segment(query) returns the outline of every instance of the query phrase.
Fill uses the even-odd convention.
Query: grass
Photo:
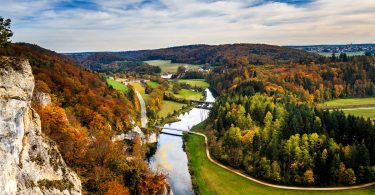
[[[131,83],[131,84],[134,88],[136,90],[140,93],[143,98],[146,103],[149,98],[149,94],[145,94],[145,88],[139,83]]]
[[[343,112],[346,114],[350,114],[356,116],[361,116],[367,119],[368,118],[373,119],[371,120],[375,119],[375,107],[371,108],[365,109],[346,109],[348,110],[344,109]]]
[[[198,65],[191,64],[179,63],[171,63],[171,60],[152,60],[148,61],[143,61],[148,64],[154,66],[159,66],[161,69],[162,73],[173,73],[177,72],[177,68],[180,66],[185,66],[185,64],[188,68],[189,69],[196,69],[202,66]]]
[[[180,103],[171,101],[168,101],[164,100],[163,103],[162,107],[158,114],[159,117],[165,117],[169,114],[174,112],[173,111],[181,109],[185,104]]]
[[[334,195],[339,194],[375,194],[375,187],[356,190],[334,191],[311,191],[289,190],[285,190],[269,187],[255,183],[224,169],[209,161],[206,155],[205,150],[204,137],[197,135],[189,134],[186,143],[185,142],[188,152],[189,163],[190,168],[193,173],[193,181],[198,187],[195,194],[202,194],[206,195],[211,194],[229,194],[233,195],[254,194],[284,194],[288,195],[319,194],[330,194]],[[200,127],[204,126],[201,122]],[[193,129],[197,130],[197,126]]]
[[[124,93],[126,93],[127,89],[127,87],[123,84],[119,82],[112,79],[108,79],[110,78],[106,79],[107,84],[111,86],[115,89]]]
[[[355,98],[339,99],[331,100],[323,103],[323,106],[332,107],[342,106],[345,107],[345,106],[358,105],[375,104],[375,97],[370,97],[368,98]]]
[[[147,85],[153,88],[157,88],[160,84],[156,82],[150,81],[151,82],[147,82]]]
[[[186,83],[192,86],[207,88],[209,87],[209,84],[203,79],[180,79],[182,80],[178,80],[177,82],[182,83]]]
[[[173,111],[181,109],[185,104],[180,103],[171,101],[168,101],[164,100],[163,103],[162,107],[158,114],[159,117],[165,117],[169,114],[174,112]],[[147,102],[150,97],[149,94],[145,94],[145,88],[139,83],[132,83],[131,85],[140,93],[147,105]]]
[[[174,94],[175,97],[176,95],[176,97],[185,99],[190,100],[201,100],[203,96],[202,92],[198,92],[186,89],[181,89],[178,94]]]

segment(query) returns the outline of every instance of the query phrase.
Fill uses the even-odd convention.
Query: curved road
[[[140,103],[141,109],[141,126],[142,128],[146,128],[147,124],[147,119],[146,112],[147,114],[146,107],[146,106],[143,98],[140,93],[136,90],[133,91],[135,91],[137,96]]]
[[[206,154],[209,160],[213,163],[223,168],[236,174],[249,180],[257,183],[263,185],[280,189],[295,190],[317,191],[327,191],[342,190],[346,190],[363,188],[375,185],[375,182],[353,186],[341,187],[329,187],[325,188],[321,187],[299,187],[287,186],[277,185],[261,181],[249,176],[244,174],[240,171],[236,169],[223,165],[217,161],[211,158],[210,153],[208,147],[207,136],[201,133],[189,131],[188,133],[199,135],[204,137],[205,139],[205,144]]]

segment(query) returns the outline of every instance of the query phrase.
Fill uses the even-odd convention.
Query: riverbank
[[[189,170],[191,174],[193,188],[196,194],[271,194],[287,194],[291,195],[298,194],[343,194],[341,193],[350,194],[375,194],[375,186],[365,188],[349,190],[329,191],[316,191],[294,190],[288,190],[271,187],[257,183],[226,169],[212,162],[207,156],[206,151],[205,138],[202,136],[194,134],[186,134],[184,137],[185,150],[188,156],[189,164]],[[202,132],[205,126],[204,122],[193,127],[190,131]]]

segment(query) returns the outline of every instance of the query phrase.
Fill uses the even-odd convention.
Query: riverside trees
[[[375,127],[371,121],[352,116],[347,116],[339,111],[324,111],[316,109],[307,103],[303,103],[283,96],[276,95],[272,96],[266,95],[266,88],[257,81],[250,81],[245,84],[239,86],[217,100],[209,118],[210,126],[206,129],[214,129],[211,133],[210,147],[215,158],[231,166],[244,170],[249,174],[257,178],[276,183],[298,185],[317,185],[321,186],[339,184],[350,185],[374,180],[375,160],[374,148],[375,140]]]

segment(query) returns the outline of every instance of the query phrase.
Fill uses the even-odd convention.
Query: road
[[[140,93],[136,90],[135,91],[137,96],[140,103],[141,111],[141,126],[142,128],[146,128],[147,126],[147,115],[146,106],[143,98]]]
[[[293,190],[317,191],[328,191],[347,190],[356,189],[369,187],[370,186],[375,185],[375,182],[353,186],[339,187],[325,187],[327,188],[321,187],[303,187],[287,186],[277,185],[261,181],[247,175],[236,169],[223,165],[217,161],[212,158],[211,158],[208,146],[207,138],[204,134],[196,132],[189,131],[188,133],[194,134],[205,137],[205,144],[206,154],[209,160],[213,163],[223,168],[249,180],[256,183],[267,186],[280,189]]]

